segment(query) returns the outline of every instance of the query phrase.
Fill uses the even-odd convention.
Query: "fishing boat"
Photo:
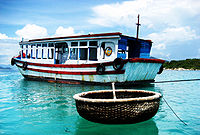
[[[162,64],[166,61],[159,59],[157,59],[150,57],[150,53],[152,45],[152,41],[150,40],[138,39],[139,27],[139,16],[138,14],[137,33],[137,38],[125,35],[119,32],[109,33],[104,33],[83,35],[60,37],[48,38],[36,39],[25,41],[22,40],[19,44],[21,49],[20,55],[11,59],[11,65],[16,65],[23,76],[28,79],[43,81],[63,83],[76,84],[109,84],[113,82],[117,85],[135,84],[147,82],[147,83],[154,82],[156,75],[162,73],[163,68]]]
[[[106,33],[94,34],[60,37],[49,38],[35,39],[26,41],[22,41],[19,43],[21,50],[20,55],[11,59],[11,64],[17,66],[20,72],[25,78],[30,79],[42,81],[76,84],[109,84],[114,81],[116,85],[120,85],[133,84],[147,82],[153,82],[157,74],[162,72],[162,65],[164,62],[164,60],[152,58],[150,56],[150,52],[152,44],[152,41],[148,40],[140,39],[129,36],[124,35],[118,31],[113,33]]]

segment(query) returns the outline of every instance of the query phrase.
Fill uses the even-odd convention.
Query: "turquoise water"
[[[151,90],[152,91],[161,92],[167,101],[181,119],[188,124],[187,126],[180,122],[162,99],[158,113],[150,120],[136,124],[118,125],[107,125],[90,122],[80,117],[76,111],[75,102],[72,98],[74,94],[79,93],[84,91],[106,89],[111,89],[111,86],[96,86],[74,85],[60,84],[25,80],[17,70],[9,69],[0,69],[0,134],[5,135],[80,135],[135,135],[142,134],[147,135],[166,134],[179,135],[186,134],[191,135],[200,134],[200,81],[179,82],[154,84],[141,86],[128,86],[128,88],[135,89]],[[164,71],[162,75],[157,76],[156,81],[183,79],[200,79],[200,71]]]

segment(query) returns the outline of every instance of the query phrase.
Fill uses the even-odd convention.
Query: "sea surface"
[[[126,88],[133,89],[139,89],[160,92],[171,107],[175,112],[187,125],[184,125],[174,114],[163,99],[161,100],[160,107],[157,114],[151,119],[147,121],[135,124],[113,125],[100,124],[91,122],[84,119],[77,113],[74,99],[72,98],[74,94],[86,91],[94,90],[111,89],[111,86],[103,86],[73,85],[50,83],[46,82],[30,81],[23,78],[16,68],[0,68],[0,134],[5,135],[157,135],[155,134],[163,135],[167,134],[176,135],[200,135],[200,81],[173,82],[165,83],[160,83],[138,86],[126,86]],[[161,81],[193,79],[200,79],[200,71],[176,71],[166,70],[161,74],[156,77],[156,82]],[[122,87],[117,87],[115,88],[119,89]]]

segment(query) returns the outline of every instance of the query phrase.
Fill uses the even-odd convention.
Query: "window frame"
[[[81,40],[77,41],[73,41],[69,42],[69,60],[73,60],[88,61],[96,61],[98,60],[98,56],[97,51],[98,53],[98,47],[99,47],[98,45],[99,41],[97,40]],[[77,59],[72,59],[71,54],[71,49],[74,49],[72,48],[76,48],[78,49],[77,52],[78,54]],[[94,49],[92,48],[96,49],[96,59],[91,59],[90,54],[90,49]],[[86,59],[82,59],[81,54],[81,49],[87,49],[87,54],[86,58],[87,57]],[[75,42],[78,42],[78,45],[76,46],[71,44]],[[96,42],[96,45],[90,45],[91,42]],[[81,45],[81,43],[83,43],[86,45]],[[87,46],[86,44],[87,42]]]

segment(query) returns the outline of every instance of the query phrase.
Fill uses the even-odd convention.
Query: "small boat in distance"
[[[160,59],[150,58],[150,52],[152,44],[151,40],[145,40],[132,37],[124,35],[118,31],[114,33],[107,33],[93,34],[73,36],[61,37],[50,38],[36,39],[25,41],[21,41],[19,44],[21,48],[20,55],[12,58],[11,63],[13,65],[15,64],[18,68],[20,72],[25,78],[30,79],[42,81],[76,84],[109,84],[114,81],[116,85],[122,85],[139,83],[148,82],[153,82],[157,74],[162,72],[162,65],[165,61]]]

